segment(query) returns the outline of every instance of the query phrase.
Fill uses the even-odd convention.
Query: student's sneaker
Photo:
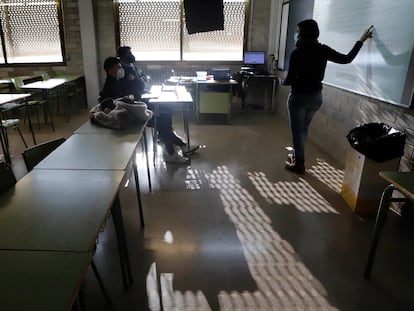
[[[187,145],[183,145],[185,146],[181,146],[181,148],[183,155],[188,155],[192,154],[197,151],[200,147],[199,145],[190,145],[189,152],[188,149]]]
[[[181,164],[185,164],[188,162],[188,158],[182,156],[176,153],[175,153],[171,155],[167,154],[165,154],[164,157],[165,162],[170,163]]]
[[[301,163],[296,162],[296,163],[293,164],[289,163],[286,160],[285,164],[285,168],[290,171],[299,174],[305,174],[305,167],[303,162]]]

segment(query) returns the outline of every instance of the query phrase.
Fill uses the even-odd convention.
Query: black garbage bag
[[[403,155],[406,135],[404,132],[399,131],[392,127],[383,123],[368,123],[359,126],[351,130],[346,136],[350,144],[353,148],[367,157],[377,162],[384,162],[399,157]]]

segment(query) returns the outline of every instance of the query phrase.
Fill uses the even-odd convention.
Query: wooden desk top
[[[27,97],[31,96],[32,95],[27,93],[25,94],[0,94],[0,105],[8,103],[15,101],[21,100]]]
[[[65,78],[53,78],[43,81],[39,81],[27,84],[21,86],[22,89],[33,89],[50,90],[57,87],[64,85],[67,81]]]
[[[37,250],[60,251],[79,251],[86,252],[92,249],[99,234],[100,229],[112,207],[112,203],[121,186],[125,172],[118,170],[33,170],[24,177],[12,188],[0,196],[0,250]]]
[[[197,85],[208,84],[227,85],[229,85],[237,84],[239,83],[235,80],[230,79],[229,81],[225,81],[207,80],[196,80],[196,83]]]
[[[192,103],[193,101],[191,94],[191,93],[186,90],[185,86],[177,86],[176,85],[175,90],[168,91],[164,91],[162,90],[158,92],[156,88],[162,88],[162,86],[153,86],[151,89],[151,93],[157,93],[160,95],[159,96],[155,98],[151,98],[149,99],[149,103],[155,104],[170,103],[168,104],[178,103],[176,104],[183,103]]]
[[[387,171],[382,171],[378,174],[390,183],[392,184],[400,191],[409,199],[414,201],[414,172],[409,172]]]
[[[91,253],[49,252],[25,251],[0,251],[0,273],[1,277],[0,288],[0,302],[2,310],[14,310],[25,311],[40,310],[45,311],[66,310],[70,310],[78,291],[81,286],[92,257]]]
[[[70,82],[71,82],[75,81],[84,77],[83,75],[78,75],[75,74],[71,75],[61,75],[55,76],[57,77],[52,79],[61,79],[65,80],[65,83]]]
[[[105,134],[74,134],[35,167],[35,169],[67,169],[90,170],[126,170],[131,160],[135,154],[135,149],[141,137],[142,133],[124,133],[115,131]]]

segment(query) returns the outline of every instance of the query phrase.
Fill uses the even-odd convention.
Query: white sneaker
[[[165,162],[170,163],[182,164],[186,164],[188,162],[188,158],[182,156],[176,153],[175,153],[171,155],[168,154],[164,155],[164,158]]]

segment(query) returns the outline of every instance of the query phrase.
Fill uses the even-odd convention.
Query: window
[[[1,34],[1,42],[2,50],[0,54],[0,64],[59,63],[64,61],[63,48],[63,32],[61,8],[61,0],[52,1],[40,0],[2,0],[0,4]]]
[[[186,27],[182,0],[114,0],[118,11],[118,23],[115,29],[119,31],[118,40],[120,47],[125,45],[131,47],[138,61],[243,61],[243,54],[244,31],[246,16],[246,6],[249,0],[224,0],[224,30],[197,33],[189,35]]]

